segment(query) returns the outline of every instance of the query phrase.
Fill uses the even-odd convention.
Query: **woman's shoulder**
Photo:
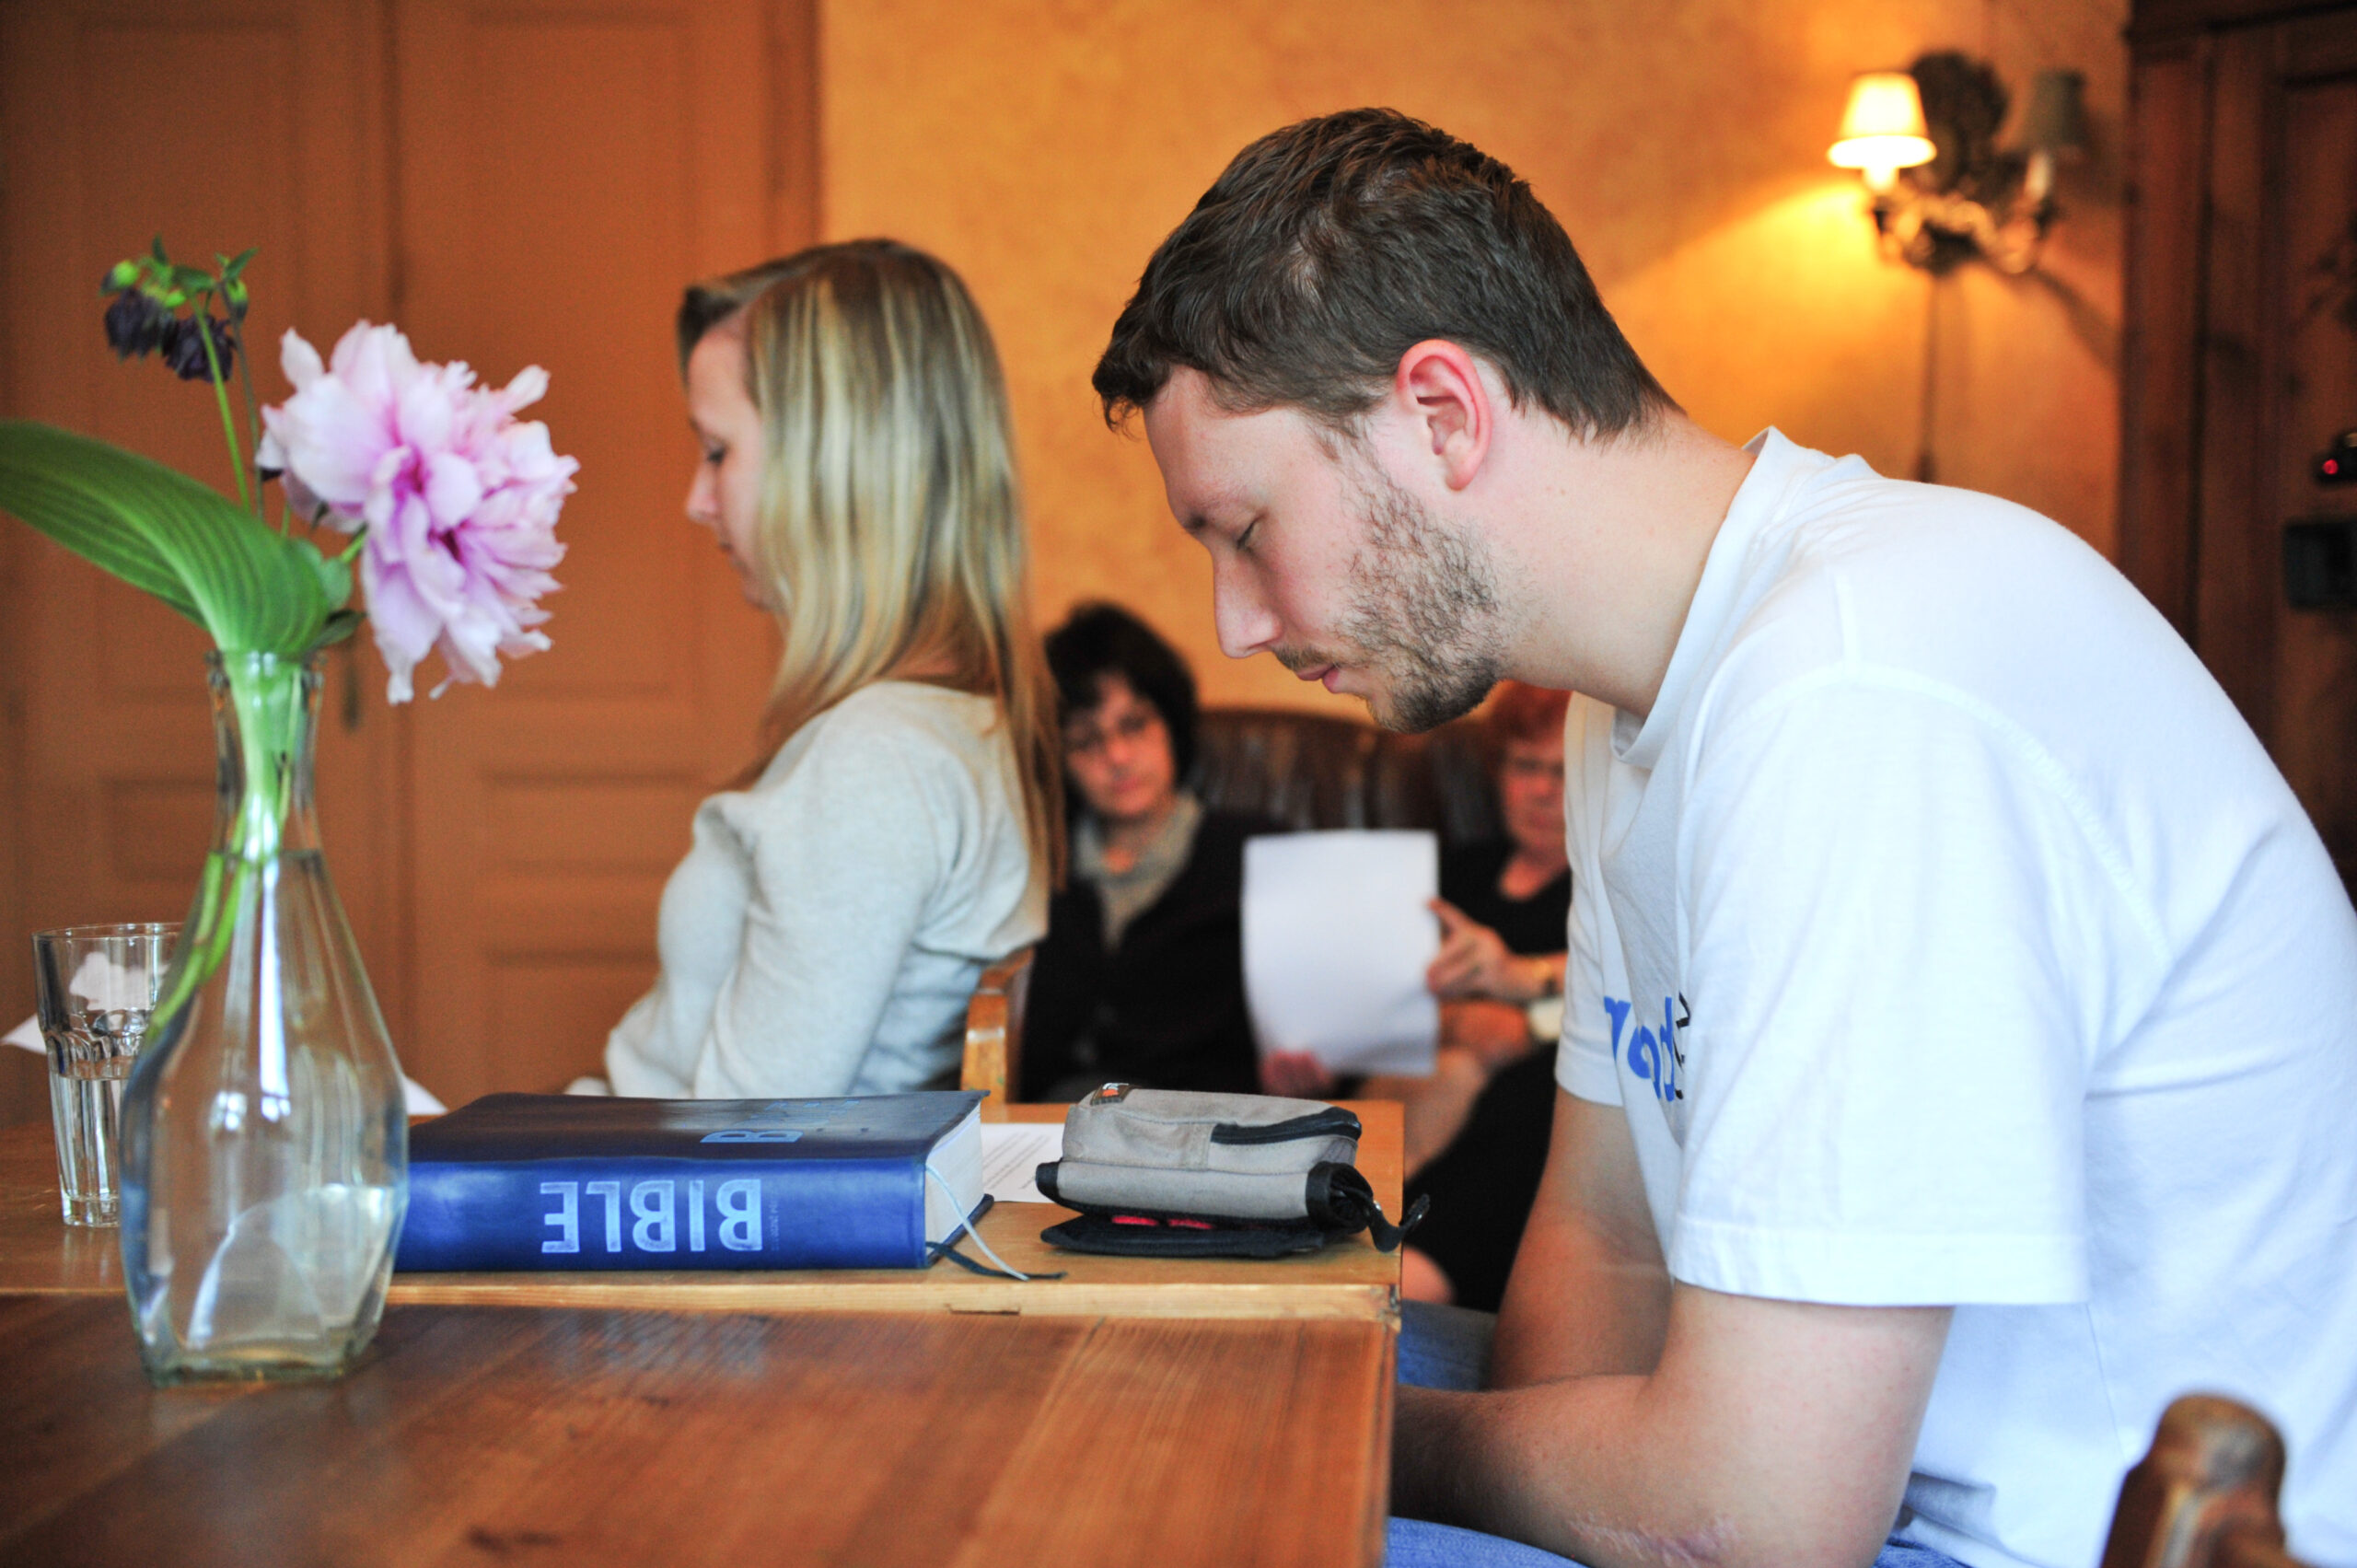
[[[1225,883],[1240,884],[1245,842],[1251,838],[1289,832],[1285,824],[1254,813],[1221,808],[1206,808],[1200,818],[1189,853],[1187,875],[1193,879],[1211,875]]]
[[[868,798],[878,811],[910,804],[955,810],[963,799],[993,794],[1004,765],[1004,740],[995,702],[989,698],[909,682],[885,681],[864,687],[810,720],[779,751],[756,783],[734,797],[731,815],[747,814],[758,819],[801,809],[796,803],[813,791],[830,798],[847,796]]]
[[[812,723],[823,725],[834,735],[909,734],[935,737],[953,742],[986,738],[1001,727],[999,703],[993,697],[917,681],[888,679],[871,682],[841,701]]]
[[[1444,845],[1440,851],[1439,872],[1442,897],[1465,908],[1467,900],[1478,900],[1494,894],[1496,881],[1513,853],[1513,842],[1500,837]]]
[[[969,766],[1004,744],[997,703],[992,698],[915,682],[886,680],[863,687],[817,716],[781,752],[764,784],[798,767],[817,763],[834,769],[865,761],[882,767]]]
[[[1248,838],[1288,833],[1293,830],[1287,824],[1255,812],[1216,807],[1204,808],[1198,830],[1198,842],[1208,840],[1239,844]]]

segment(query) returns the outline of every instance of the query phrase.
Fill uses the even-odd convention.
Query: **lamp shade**
[[[1917,84],[1909,73],[1898,71],[1864,73],[1854,77],[1838,139],[1829,151],[1829,159],[1835,166],[1887,172],[1932,161],[1936,152],[1929,138]]]
[[[2087,141],[2083,74],[2073,70],[2050,69],[2040,71],[2033,80],[2029,104],[2022,122],[2022,141],[2029,148],[2067,156],[2084,151]]]

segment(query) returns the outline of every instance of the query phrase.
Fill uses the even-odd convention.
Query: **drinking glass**
[[[34,934],[39,1026],[46,1042],[64,1219],[69,1225],[105,1226],[120,1223],[119,1129],[123,1094],[150,1018],[179,930],[177,923],[74,926]]]

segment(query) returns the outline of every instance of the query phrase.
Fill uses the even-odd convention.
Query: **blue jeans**
[[[1486,1373],[1496,1319],[1492,1315],[1465,1308],[1404,1302],[1398,1360],[1400,1382],[1413,1386],[1459,1390],[1480,1389]],[[1578,1568],[1571,1560],[1529,1545],[1456,1527],[1395,1516],[1389,1521],[1386,1568]],[[1920,1545],[1891,1539],[1883,1546],[1874,1568],[1963,1568],[1951,1558]]]

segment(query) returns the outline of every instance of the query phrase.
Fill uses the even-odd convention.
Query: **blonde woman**
[[[992,338],[960,280],[938,260],[892,241],[827,245],[689,289],[678,319],[690,421],[704,453],[686,499],[689,518],[713,530],[754,606],[777,619],[784,645],[764,724],[765,758],[696,812],[692,847],[665,887],[658,922],[661,977],[611,1033],[605,1056],[612,1092],[632,1096],[709,1098],[835,1096],[955,1085],[963,1011],[981,969],[1040,935],[1061,828],[1055,703],[1024,605],[1025,552],[1005,396]]]

